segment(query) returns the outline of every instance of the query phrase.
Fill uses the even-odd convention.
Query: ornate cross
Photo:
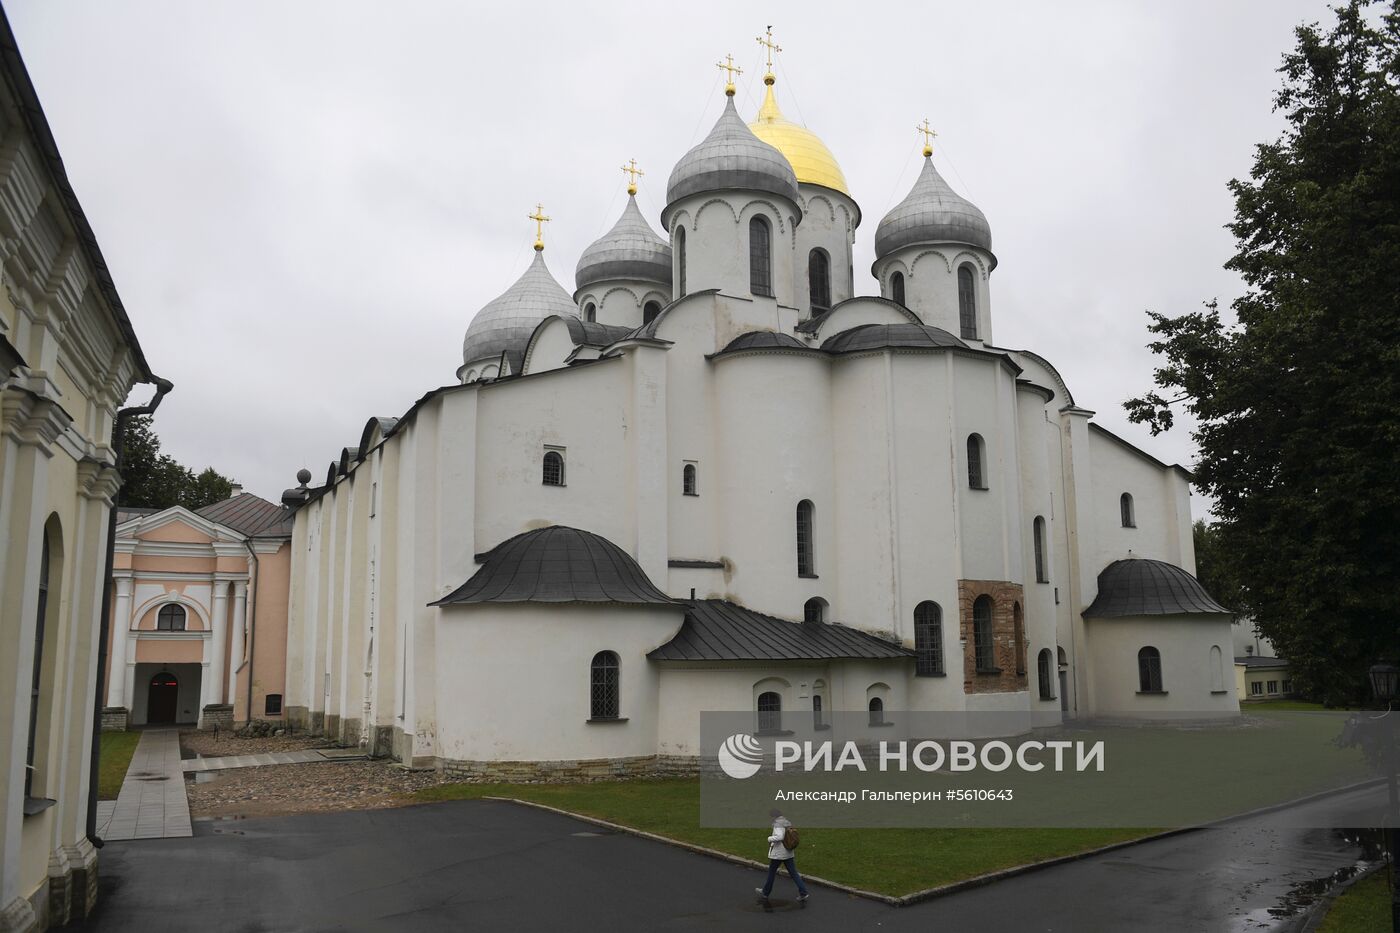
[[[644,171],[637,168],[635,159],[631,159],[629,165],[622,166],[621,170],[629,176],[629,182],[627,190],[630,195],[635,195],[637,191],[636,178],[645,175]]]
[[[766,29],[766,34],[755,38],[760,45],[765,46],[767,71],[771,74],[773,66],[773,54],[784,51],[773,39],[772,28],[770,24]]]
[[[930,127],[929,121],[926,117],[922,124],[916,127],[916,131],[924,136],[923,156],[928,157],[932,155],[932,139],[936,137],[937,133]]]
[[[541,251],[544,249],[543,236],[543,224],[550,221],[552,219],[542,213],[542,204],[537,203],[534,212],[528,215],[528,219],[535,220],[537,227],[537,235],[534,247],[535,251]]]
[[[727,72],[727,81],[725,91],[727,96],[733,97],[736,92],[734,81],[735,75],[742,75],[742,68],[733,64],[732,54],[726,54],[725,61],[717,64],[718,68]]]

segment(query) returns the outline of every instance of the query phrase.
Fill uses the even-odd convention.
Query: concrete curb
[[[1379,861],[1351,878],[1335,886],[1311,906],[1305,915],[1303,924],[1298,928],[1298,933],[1313,933],[1320,928],[1335,901],[1355,884],[1366,879],[1379,872],[1386,870],[1388,864],[1384,861]]]
[[[1063,856],[1017,866],[900,896],[884,895],[804,873],[803,880],[848,894],[898,907],[906,906],[1008,878],[1154,840],[1195,831],[1195,827],[1171,830]],[[518,798],[487,796],[478,799],[506,802],[543,810],[591,824],[766,872],[769,865],[765,863],[567,810]]]

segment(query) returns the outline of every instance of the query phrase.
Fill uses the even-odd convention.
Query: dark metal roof
[[[875,236],[876,257],[884,257],[905,246],[941,242],[953,242],[970,244],[990,251],[992,242],[990,227],[984,213],[969,201],[952,190],[933,165],[932,159],[926,156],[922,171],[910,193],[880,221]]]
[[[430,606],[496,602],[589,603],[681,606],[653,585],[636,561],[618,546],[596,534],[566,526],[553,526],[525,532],[505,541],[484,555],[484,565],[458,589]]]
[[[728,353],[749,350],[788,349],[807,350],[811,349],[799,339],[787,334],[761,331],[752,331],[740,335],[728,343],[719,353]]]
[[[1098,575],[1098,593],[1094,601],[1083,613],[1084,617],[1119,617],[1152,615],[1219,614],[1232,615],[1230,611],[1216,602],[1193,576],[1181,568],[1163,561],[1138,558],[1129,558],[1111,563]]]
[[[60,152],[20,53],[6,13],[0,6],[0,66],[15,98],[18,110],[28,128],[32,142],[42,158],[52,179],[58,202],[72,224],[78,241],[92,268],[94,281],[114,315],[116,323],[132,353],[143,381],[149,382],[155,379],[115,285],[94,233],[68,178]]]
[[[751,610],[723,600],[696,600],[690,602],[682,628],[672,640],[650,652],[648,658],[654,660],[690,661],[778,660],[901,659],[914,655],[911,650],[859,630],[828,623],[812,624],[788,621]]]
[[[802,333],[817,333],[828,318],[846,304],[853,301],[884,303],[904,315],[911,323],[922,324],[921,319],[910,309],[905,306],[886,298],[879,296],[862,295],[847,299],[838,303],[829,309],[805,320],[797,325],[796,330]]]
[[[862,325],[837,333],[822,343],[821,350],[831,353],[850,353],[890,348],[969,348],[962,340],[945,330],[931,325],[907,323],[903,324],[870,324]]]
[[[624,325],[612,325],[591,321],[585,321],[572,315],[561,315],[567,326],[571,338],[575,345],[599,348],[608,346],[628,336],[634,329]]]
[[[1234,660],[1236,664],[1242,664],[1248,669],[1280,669],[1289,667],[1288,661],[1283,659],[1257,656],[1237,656]]]
[[[576,268],[576,288],[580,291],[597,282],[613,280],[637,280],[665,285],[668,290],[672,282],[672,251],[670,245],[653,231],[637,207],[635,196],[630,195],[623,214],[611,230],[583,251]]]
[[[117,510],[117,520],[119,525],[136,518],[151,514],[160,510],[149,507],[134,507],[120,506]]]
[[[232,529],[250,537],[291,537],[294,512],[247,492],[196,510],[196,514],[208,520]]]

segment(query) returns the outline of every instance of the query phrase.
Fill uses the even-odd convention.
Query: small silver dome
[[[921,174],[907,197],[882,219],[876,231],[875,246],[877,257],[883,257],[903,247],[916,244],[943,242],[965,243],[991,251],[991,230],[985,215],[972,203],[954,192],[934,167],[931,158],[926,157]]]
[[[507,291],[484,306],[470,322],[463,344],[463,365],[458,378],[470,365],[497,360],[505,351],[513,374],[519,373],[523,364],[524,351],[531,335],[540,322],[552,315],[578,316],[578,309],[569,295],[552,276],[545,264],[542,251],[537,251],[528,269]]]
[[[778,149],[760,140],[737,114],[732,96],[728,97],[723,114],[705,139],[682,157],[671,173],[667,188],[667,207],[662,213],[663,226],[669,227],[670,214],[676,202],[697,193],[726,190],[752,190],[777,195],[789,200],[800,213],[797,179],[791,164]]]
[[[668,243],[655,233],[637,207],[635,196],[629,195],[627,204],[620,218],[610,231],[584,250],[576,268],[576,288],[581,290],[597,282],[608,280],[639,280],[664,285],[669,292],[672,281],[672,250]]]

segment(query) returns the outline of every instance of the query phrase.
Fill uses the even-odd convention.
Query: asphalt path
[[[193,838],[110,843],[100,852],[101,899],[92,919],[70,928],[88,933],[299,933],[303,931],[630,931],[634,930],[985,931],[1256,933],[1297,929],[1307,902],[1334,874],[1354,868],[1360,848],[1336,831],[1286,828],[1258,819],[1163,839],[1027,874],[902,909],[814,886],[806,906],[795,904],[791,882],[783,875],[767,908],[751,892],[764,879],[761,872],[543,811],[495,801],[461,801],[382,810],[198,823]],[[762,828],[755,831],[755,851],[764,848]],[[1371,802],[1374,790],[1350,802]]]

